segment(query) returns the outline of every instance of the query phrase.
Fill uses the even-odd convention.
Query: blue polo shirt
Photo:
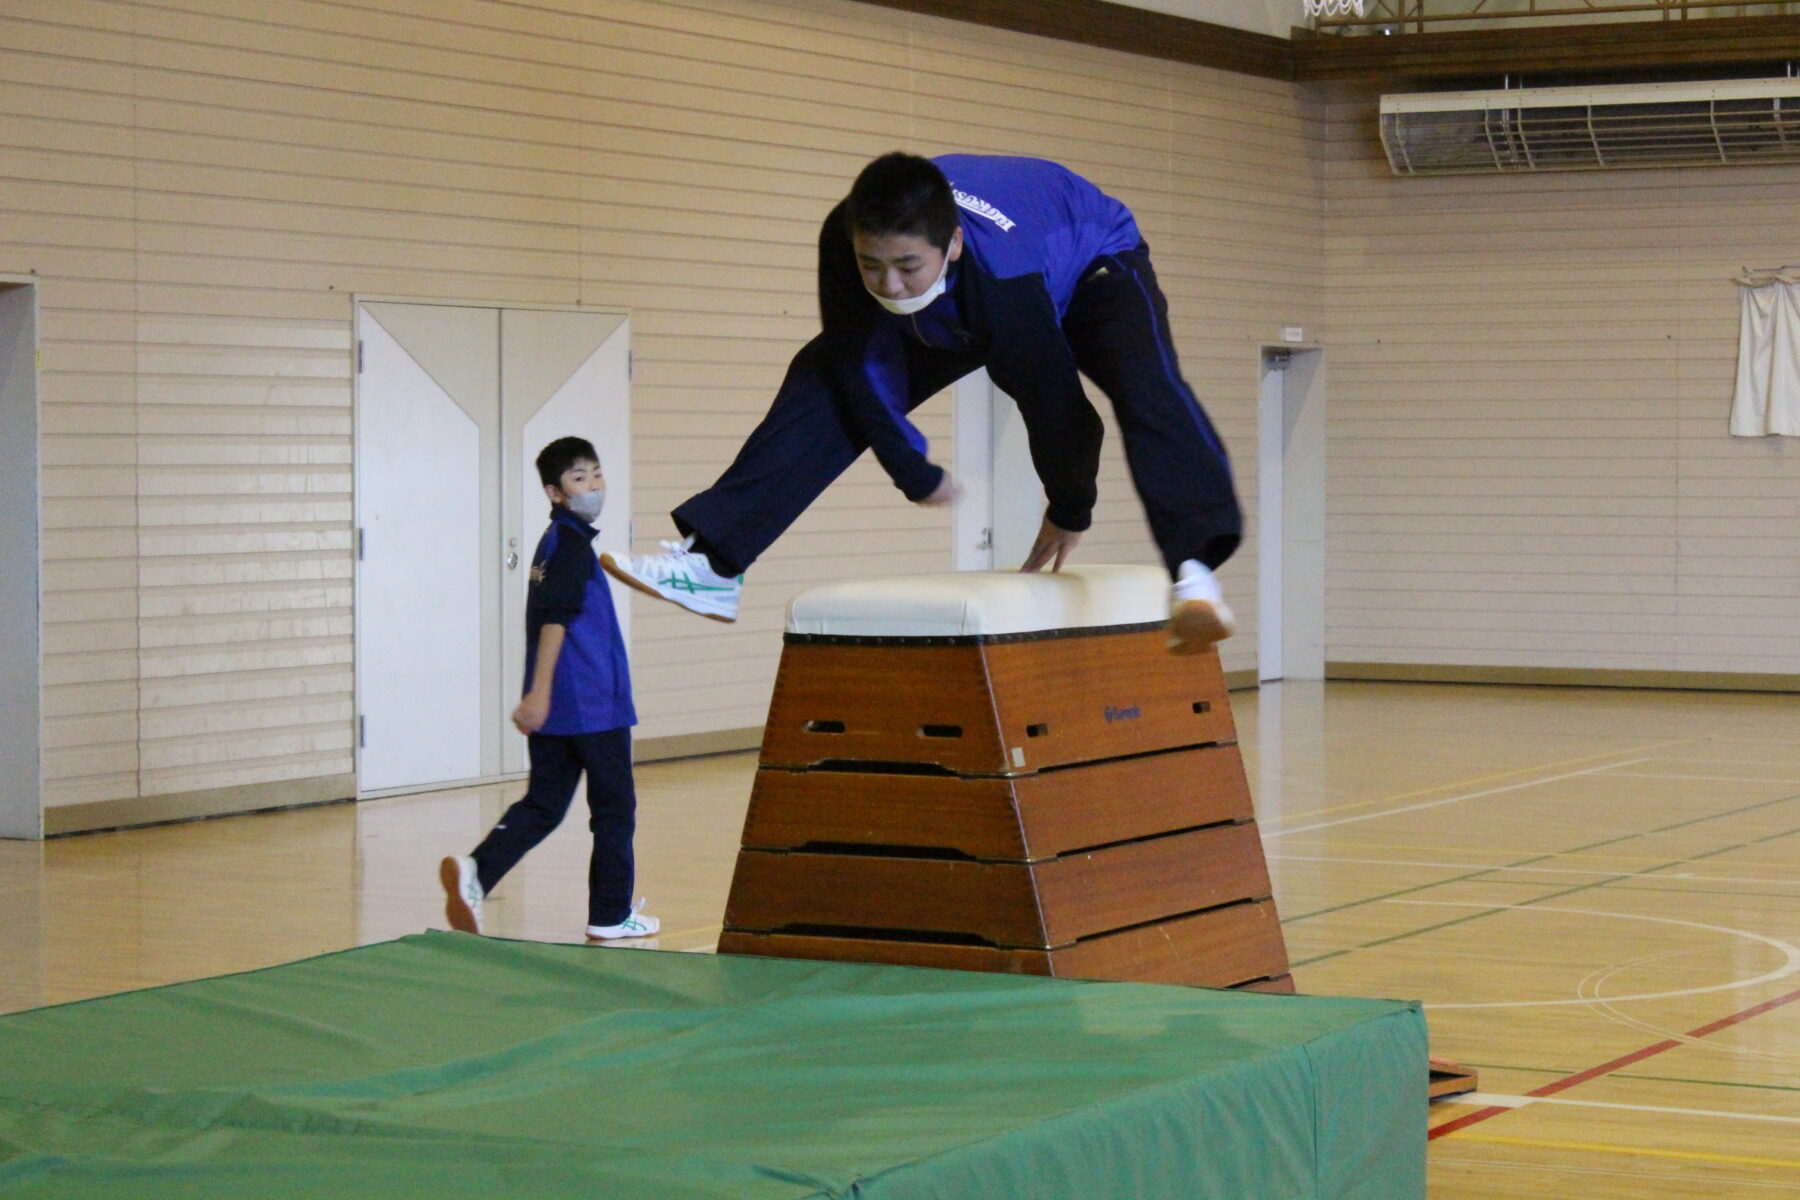
[[[535,675],[539,635],[546,624],[564,625],[565,639],[555,666],[549,715],[539,734],[560,736],[599,732],[636,725],[637,720],[632,699],[627,659],[610,591],[591,544],[598,531],[565,508],[557,505],[533,556],[526,612],[527,645],[524,691],[530,692]]]

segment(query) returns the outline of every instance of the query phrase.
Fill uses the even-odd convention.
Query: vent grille
[[[1383,96],[1381,104],[1381,136],[1393,172],[1402,175],[1616,169],[1644,167],[1762,164],[1800,161],[1800,79],[1783,78],[1704,84],[1539,89]]]

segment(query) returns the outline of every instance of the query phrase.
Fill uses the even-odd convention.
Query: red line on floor
[[[1800,989],[1771,999],[1696,1028],[1679,1039],[1666,1039],[1602,1064],[1551,1082],[1524,1094],[1531,1097],[1549,1096],[1685,1044],[1688,1040],[1705,1037],[1800,999]],[[1513,1110],[1507,1107],[1483,1108],[1433,1127],[1427,1132],[1429,1141]]]

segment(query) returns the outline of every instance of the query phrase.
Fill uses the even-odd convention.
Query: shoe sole
[[[1177,605],[1171,615],[1169,623],[1169,651],[1176,655],[1198,655],[1209,651],[1218,643],[1231,635],[1233,628],[1225,623],[1214,606],[1203,600],[1188,600]]]
[[[641,593],[675,605],[697,615],[722,623],[736,623],[737,617],[705,612],[691,607],[643,582],[619,566],[608,552],[600,556],[600,562],[603,568],[611,577]]]
[[[446,893],[445,916],[452,929],[465,933],[480,934],[479,923],[473,911],[462,897],[459,865],[453,857],[445,857],[440,864],[440,881]]]
[[[586,934],[586,941],[590,944],[597,944],[621,941],[633,941],[657,937],[660,930],[660,922],[657,928],[639,932],[623,933],[603,936],[590,933]]]
[[[655,934],[635,937],[610,939],[586,938],[585,944],[590,947],[638,949],[660,950],[659,939]]]

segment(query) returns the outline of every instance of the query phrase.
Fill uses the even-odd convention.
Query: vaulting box
[[[1290,990],[1285,952],[1217,656],[1173,657],[1165,649],[1166,579],[1154,568],[1088,567],[1053,575],[967,573],[816,588],[795,600],[720,943],[721,952],[890,962],[1029,973]]]

